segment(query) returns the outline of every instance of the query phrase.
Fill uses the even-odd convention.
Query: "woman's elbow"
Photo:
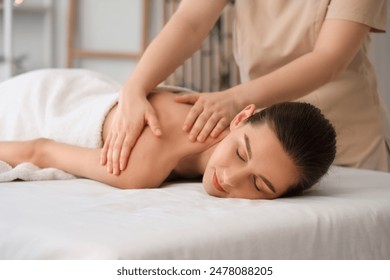
[[[109,185],[116,188],[124,190],[135,189],[145,189],[158,188],[161,184],[146,182],[143,180],[137,180],[133,178],[128,178],[124,175],[122,179],[120,174],[119,176],[115,176],[118,177],[113,179],[115,180],[110,180],[110,182],[108,182]]]
[[[44,138],[39,138],[37,139],[31,140],[29,143],[29,147],[26,154],[27,160],[25,161],[32,163],[37,166],[42,168],[46,166],[46,162],[43,161],[47,160],[48,155],[45,153],[47,145],[52,141],[52,140]]]

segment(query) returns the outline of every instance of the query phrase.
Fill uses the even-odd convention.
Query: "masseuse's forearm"
[[[127,89],[132,90],[134,86],[139,87],[134,92],[143,92],[147,94],[156,86],[163,81],[179,66],[198,49],[203,41],[218,18],[227,1],[223,0],[213,1],[203,0],[199,1],[185,0],[181,2],[177,11],[154,40],[150,44],[141,58],[136,68],[125,84],[123,92],[127,92]]]
[[[132,74],[126,82],[124,86],[124,93],[127,89],[131,89],[135,86],[142,90],[134,92],[144,92],[147,94],[156,86],[167,78],[178,66],[182,64],[185,60],[199,45],[194,35],[188,42],[183,42],[179,39],[192,31],[186,25],[178,24],[174,22],[169,22],[159,35],[149,46],[140,60],[137,66]],[[174,51],[180,46],[181,44],[180,51]],[[172,25],[180,25],[177,29]],[[181,21],[178,19],[174,21]]]
[[[310,92],[335,79],[341,75],[352,61],[366,37],[369,31],[369,27],[358,23],[340,20],[326,20],[323,25],[313,51],[298,58],[276,70],[254,80],[231,89],[230,92],[240,102],[239,105],[254,103],[259,107],[265,107],[278,102],[293,100],[302,97]]]
[[[294,100],[302,97],[332,80],[334,76],[333,75],[332,67],[321,55],[317,56],[314,52],[306,55],[283,67],[271,73],[248,82],[238,85],[226,91],[234,96],[239,107],[245,107],[245,105],[253,103],[260,108],[266,107],[276,103]]]

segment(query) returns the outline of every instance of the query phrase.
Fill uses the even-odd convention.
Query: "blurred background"
[[[120,82],[124,82],[133,70],[148,43],[152,40],[175,10],[181,0],[23,0],[0,0],[0,81],[17,74],[40,68],[85,68],[101,72]],[[203,44],[201,49],[168,79],[167,83],[188,87],[200,91],[211,91],[226,88],[239,82],[238,73],[233,60],[230,41],[231,35],[232,7],[228,6],[207,40]],[[387,34],[373,34],[370,56],[377,71],[380,92],[390,113],[390,19]]]

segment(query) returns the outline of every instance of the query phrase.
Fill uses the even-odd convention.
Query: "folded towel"
[[[22,163],[18,165],[13,168],[8,164],[6,162],[0,161],[0,182],[7,182],[17,180],[31,181],[46,180],[64,180],[77,178],[70,174],[60,170],[53,168],[47,168],[41,169],[33,164],[29,163]]]

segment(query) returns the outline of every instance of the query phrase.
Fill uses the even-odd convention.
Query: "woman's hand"
[[[212,93],[206,93],[186,94],[175,97],[175,101],[180,103],[193,104],[193,105],[184,122],[183,130],[190,133],[189,138],[192,141],[196,141],[203,142],[210,136],[214,138],[218,137],[223,130],[229,125],[231,121],[240,109],[231,95],[226,92],[214,92]]]
[[[159,122],[154,109],[145,96],[137,95],[132,93],[127,96],[126,101],[119,101],[117,110],[113,118],[111,129],[108,134],[102,150],[100,160],[101,164],[107,166],[107,172],[117,175],[122,171],[126,169],[128,161],[131,151],[135,145],[145,126],[149,125],[153,133],[157,136],[162,135]]]

